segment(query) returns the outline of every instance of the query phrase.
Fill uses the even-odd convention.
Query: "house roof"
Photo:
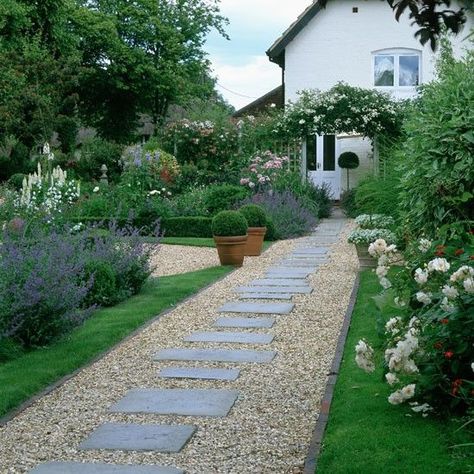
[[[266,53],[269,57],[270,61],[274,62],[284,68],[285,58],[285,48],[314,17],[318,13],[320,12],[323,7],[318,0],[314,0],[312,4],[306,8],[281,36],[276,40]]]
[[[284,104],[283,86],[281,85],[276,88],[265,94],[244,107],[234,112],[233,117],[238,118],[247,115],[256,115],[261,112],[267,107],[274,103],[277,108],[282,108]]]

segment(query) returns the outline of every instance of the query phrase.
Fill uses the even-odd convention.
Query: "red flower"
[[[453,357],[454,353],[451,351],[446,351],[444,354],[445,358],[450,359]]]
[[[459,390],[459,388],[462,384],[462,379],[457,379],[452,383],[452,387],[451,394],[454,396],[456,396]]]
[[[459,250],[458,248],[455,252],[455,256],[459,256],[463,254],[465,252],[464,249],[459,248]]]
[[[449,322],[449,320],[445,318],[443,319],[441,319],[440,322],[442,324],[448,324]]]
[[[445,253],[445,248],[447,248],[443,245],[437,245],[436,248],[435,255],[438,256],[443,256]]]
[[[474,260],[474,255],[471,255],[470,258],[470,260]]]
[[[433,347],[436,349],[441,349],[443,346],[442,342],[439,341],[435,343]]]

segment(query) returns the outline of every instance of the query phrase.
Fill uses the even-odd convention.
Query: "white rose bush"
[[[369,245],[369,253],[379,262],[375,272],[383,289],[381,295],[375,298],[379,310],[390,308],[391,317],[385,320],[382,353],[378,356],[366,340],[360,340],[355,349],[357,365],[367,372],[374,372],[377,359],[382,359],[385,373],[384,379],[390,387],[388,402],[393,405],[405,404],[414,412],[426,417],[431,413],[461,415],[466,414],[474,405],[474,232],[467,232],[459,226],[451,226],[440,229],[439,239],[435,241],[424,238],[412,243],[406,248],[402,260],[396,247],[379,238]]]

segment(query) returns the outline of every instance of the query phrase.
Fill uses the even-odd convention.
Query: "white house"
[[[297,91],[305,89],[327,90],[340,81],[356,86],[390,92],[396,98],[413,97],[419,84],[431,81],[434,77],[435,55],[428,44],[423,47],[414,35],[418,27],[405,15],[397,22],[393,11],[385,0],[330,0],[323,9],[317,1],[310,5],[270,48],[266,55],[283,69],[284,102],[297,100]],[[337,165],[337,157],[344,151],[355,151],[359,156],[362,165],[351,173],[351,187],[364,175],[374,169],[371,143],[359,137],[326,135],[315,137],[315,143],[306,143],[303,149],[303,164],[308,173],[308,177],[318,184],[325,182],[331,186],[334,199],[338,199],[346,186],[346,181]],[[456,56],[462,55],[462,50],[469,47],[469,41],[463,41],[474,24],[471,17],[464,29],[453,41],[453,48]]]

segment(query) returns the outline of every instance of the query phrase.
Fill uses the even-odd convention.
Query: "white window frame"
[[[422,83],[422,58],[420,50],[408,48],[393,48],[378,50],[372,52],[372,80],[373,87],[383,90],[389,90],[400,89],[407,90],[414,89]],[[378,56],[390,56],[394,57],[394,86],[379,86],[375,85],[375,58]],[[400,69],[399,64],[400,56],[414,56],[418,57],[418,85],[399,85],[400,78],[399,75]]]

